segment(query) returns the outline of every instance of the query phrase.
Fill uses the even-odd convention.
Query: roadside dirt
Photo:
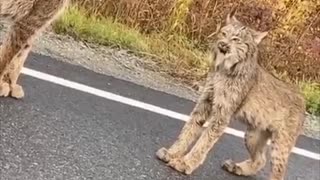
[[[168,75],[159,72],[160,70],[155,69],[156,66],[153,61],[138,57],[125,50],[95,45],[77,41],[70,37],[66,36],[58,35],[50,31],[47,31],[39,38],[36,41],[33,48],[33,52],[52,57],[60,61],[67,62],[75,65],[79,65],[96,72],[111,76],[128,81],[160,91],[164,92],[194,101],[198,98],[199,92],[191,87],[189,87]],[[308,115],[307,122],[306,120],[304,134],[310,137],[320,139],[320,117]],[[5,25],[0,28],[0,37],[2,39],[7,29]]]

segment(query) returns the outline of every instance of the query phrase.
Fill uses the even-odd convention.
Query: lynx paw
[[[23,86],[17,85],[16,85],[12,87],[11,92],[11,97],[18,99],[20,99],[24,97],[24,91],[22,87]]]
[[[187,175],[189,175],[193,172],[194,168],[191,168],[191,166],[187,164],[187,162],[182,158],[175,158],[177,159],[172,159],[167,165],[174,169]]]
[[[223,165],[222,164],[222,168],[230,173],[240,176],[241,175],[243,175],[242,169],[232,160],[230,159],[226,161],[225,161]]]
[[[2,83],[4,84],[0,85],[0,98],[2,96],[3,97],[7,97],[10,93],[10,87],[8,83]]]
[[[172,157],[169,153],[167,149],[163,147],[164,148],[160,148],[156,153],[157,158],[161,160],[166,163],[168,163],[172,158]]]

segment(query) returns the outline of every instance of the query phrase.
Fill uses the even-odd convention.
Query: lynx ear
[[[231,11],[227,16],[226,23],[228,24],[238,22],[240,22],[236,19],[235,15],[237,11],[237,6],[236,6],[232,8]]]
[[[268,32],[260,32],[254,31],[253,34],[254,41],[258,44],[267,36]]]

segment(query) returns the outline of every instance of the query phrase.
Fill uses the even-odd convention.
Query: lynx
[[[0,18],[10,22],[10,27],[8,32],[2,43],[0,50],[0,95],[5,97],[10,95],[15,98],[24,98],[24,92],[22,86],[18,85],[17,83],[21,70],[28,55],[32,47],[33,42],[48,25],[60,15],[67,5],[69,0],[0,0]]]
[[[207,77],[204,89],[199,99],[190,116],[190,120],[186,122],[180,134],[175,142],[169,149],[161,148],[156,152],[156,156],[172,168],[178,171],[186,174],[190,174],[204,162],[210,150],[222,135],[231,120],[239,120],[247,125],[247,129],[245,135],[245,144],[250,156],[248,159],[242,162],[235,162],[232,160],[225,161],[222,166],[225,170],[236,175],[243,176],[250,176],[254,175],[264,167],[266,163],[267,143],[270,138],[271,142],[271,160],[272,170],[269,180],[283,180],[285,176],[286,172],[289,155],[296,142],[296,140],[302,130],[305,117],[305,100],[296,87],[281,81],[270,74],[258,64],[258,46],[268,33],[266,32],[260,32],[246,26],[235,17],[236,10],[232,10],[227,16],[225,26],[218,31],[217,40],[213,46],[214,58],[215,62]],[[189,151],[188,149],[195,142]],[[208,126],[204,126],[205,122]]]

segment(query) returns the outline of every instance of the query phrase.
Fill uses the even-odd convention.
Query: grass
[[[53,27],[56,32],[59,33],[72,35],[73,37],[90,42],[97,43],[103,45],[114,45],[116,44],[133,50],[144,51],[148,51],[148,47],[145,36],[143,36],[137,31],[128,28],[124,25],[105,18],[99,18],[92,16],[87,16],[84,10],[79,8],[75,6],[71,6],[62,17],[56,22],[55,22]]]
[[[118,22],[104,17],[97,17],[92,15],[88,15],[85,10],[76,6],[71,6],[64,14],[64,15],[53,24],[53,28],[56,33],[67,34],[84,41],[95,43],[102,45],[116,45],[134,52],[141,55],[149,55],[168,73],[177,77],[184,78],[190,74],[196,74],[196,78],[206,73],[207,62],[203,60],[206,55],[206,53],[194,49],[193,45],[185,37],[177,35],[168,35],[164,33],[161,33],[145,35],[136,30]]]
[[[102,16],[108,19],[112,18],[129,27],[137,30],[145,35],[155,35],[157,39],[160,32],[163,44],[169,44],[171,49],[175,49],[175,45],[170,44],[177,44],[187,50],[187,54],[192,54],[188,45],[184,48],[179,41],[185,41],[186,37],[201,50],[206,50],[211,40],[208,36],[214,32],[224,20],[231,8],[238,5],[237,15],[241,21],[261,31],[270,31],[266,43],[268,48],[261,51],[262,57],[261,62],[269,71],[274,69],[279,73],[286,73],[292,79],[297,79],[302,80],[309,79],[320,82],[320,77],[318,71],[320,67],[320,63],[316,63],[319,57],[318,48],[320,44],[316,37],[320,36],[319,15],[320,0],[265,0],[226,0],[224,1],[214,0],[123,0],[119,1],[111,0],[71,0],[72,3],[84,8],[88,14]],[[160,51],[160,53],[152,53],[160,56],[165,50],[151,42],[150,47],[155,52]],[[168,42],[168,34],[179,34],[182,40],[178,39]],[[175,59],[180,59],[176,65],[183,63],[190,60],[182,60],[186,55],[180,58],[180,53],[173,53]],[[184,69],[193,71],[198,69],[192,69],[193,66],[184,66]],[[161,62],[168,58],[162,58]]]
[[[71,6],[64,14],[61,18],[56,21],[53,25],[55,32],[63,34],[67,34],[81,40],[108,46],[111,45],[115,45],[132,51],[138,54],[147,55],[157,62],[157,68],[175,77],[192,83],[192,81],[201,79],[206,73],[208,69],[208,63],[210,63],[207,59],[208,55],[207,53],[197,49],[194,44],[183,35],[179,34],[164,32],[157,33],[143,34],[138,30],[127,26],[109,18],[91,15],[87,14],[85,10],[76,6]],[[306,98],[308,111],[313,114],[320,116],[320,88],[319,84],[305,83],[301,83],[300,86]]]
[[[308,112],[317,116],[320,116],[320,84],[318,83],[301,83],[300,86],[307,102],[307,110]]]

